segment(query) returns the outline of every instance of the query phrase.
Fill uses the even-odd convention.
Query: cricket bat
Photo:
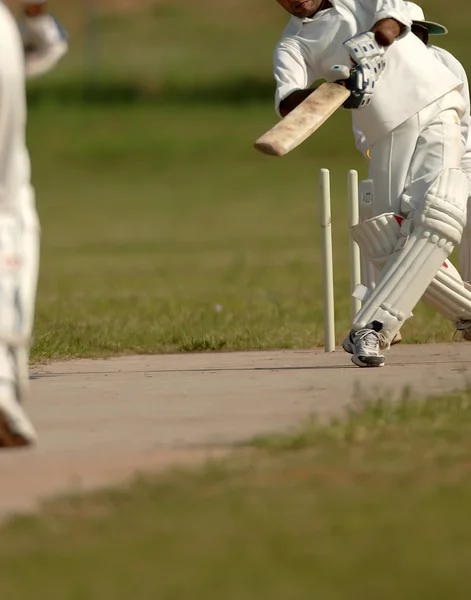
[[[323,83],[301,103],[283,119],[267,132],[255,141],[254,145],[256,149],[265,154],[273,156],[284,156],[303,142],[318,129],[350,96],[350,91],[343,86],[335,83]]]

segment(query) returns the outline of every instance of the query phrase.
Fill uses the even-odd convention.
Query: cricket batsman
[[[468,197],[468,208],[467,225],[464,230],[459,252],[460,273],[448,260],[444,263],[422,298],[426,303],[455,324],[456,330],[461,331],[464,339],[471,341],[471,267],[471,197]],[[463,85],[461,92],[466,109],[461,119],[462,141],[464,152],[461,163],[461,168],[467,173],[471,191],[471,159],[470,100],[468,80],[465,69],[457,59],[448,51],[434,45],[429,45],[429,36],[434,35],[444,35],[448,33],[447,28],[441,24],[426,20],[422,8],[412,2],[404,2],[407,6],[407,13],[412,22],[412,31],[443,64],[448,68],[462,81]],[[354,126],[354,134],[357,148],[368,158],[370,154],[365,137],[361,131]],[[362,283],[369,290],[374,288],[376,281],[375,268],[363,268]],[[399,334],[395,337],[397,342]]]
[[[343,106],[352,110],[355,125],[365,136],[370,153],[370,173],[374,181],[373,217],[360,224],[355,237],[362,251],[379,268],[379,278],[376,286],[366,298],[343,345],[355,365],[362,367],[382,367],[385,363],[383,350],[387,348],[429,286],[456,245],[460,243],[466,222],[468,190],[468,177],[460,167],[463,153],[462,119],[466,109],[461,92],[463,84],[411,31],[412,24],[404,0],[276,0],[292,16],[276,48],[274,56],[274,74],[276,82],[276,110],[283,118],[313,92],[311,85],[318,79],[343,83],[352,93]]]
[[[30,164],[25,138],[27,112],[25,86],[25,77],[37,77],[51,70],[67,51],[66,37],[61,27],[53,17],[46,13],[46,0],[24,0],[23,5],[24,14],[18,24],[4,4],[0,2],[0,444],[1,448],[28,446],[35,442],[36,436],[34,429],[21,404],[26,397],[28,386],[28,356],[32,333],[38,272],[40,229],[35,204],[35,198],[30,179]]]

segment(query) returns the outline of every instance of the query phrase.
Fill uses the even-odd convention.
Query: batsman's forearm
[[[297,90],[293,92],[280,103],[279,110],[280,113],[283,118],[285,117],[300,104],[315,90],[311,89],[307,89],[305,90]]]
[[[376,6],[376,12],[374,22],[375,23],[371,31],[375,32],[375,37],[378,44],[386,47],[390,45],[401,35],[403,35],[410,30],[412,23],[408,16],[407,3],[403,0],[375,0]],[[360,3],[372,5],[372,0],[359,0]]]
[[[48,0],[20,0],[23,7],[25,14],[29,16],[35,16],[43,13]]]

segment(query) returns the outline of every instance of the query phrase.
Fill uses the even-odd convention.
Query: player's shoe
[[[0,448],[8,448],[29,446],[35,443],[36,439],[36,433],[32,424],[18,401],[15,387],[11,382],[2,381],[0,384]]]
[[[357,331],[351,331],[343,343],[343,349],[352,355],[351,359],[354,364],[360,367],[382,367],[385,363],[385,357],[379,353],[384,339],[382,335],[372,329],[361,329]]]
[[[461,333],[461,339],[468,341],[471,341],[471,321],[459,321],[456,325],[456,333],[459,332]]]
[[[344,339],[343,345],[343,349],[348,353],[353,354],[354,352],[354,347],[352,343],[350,343],[350,335]],[[398,344],[402,342],[402,335],[399,330],[396,334],[390,344],[392,346]],[[381,339],[380,342],[380,349],[383,350],[388,348],[387,344]],[[470,331],[470,342],[471,340],[471,329]]]

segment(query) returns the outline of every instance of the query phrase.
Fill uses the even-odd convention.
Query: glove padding
[[[360,65],[358,65],[350,69],[344,65],[334,65],[331,69],[332,78],[335,82],[345,86],[351,93],[350,97],[344,102],[343,107],[349,109],[362,109],[369,105],[372,99],[376,82],[374,73]]]
[[[41,76],[50,71],[55,67],[60,60],[68,52],[67,34],[61,24],[51,14],[44,14],[32,17],[25,16],[19,23],[19,28],[22,36],[25,53],[25,72],[27,78],[33,78]]]
[[[365,72],[371,70],[376,76],[376,81],[385,69],[385,49],[377,43],[373,32],[368,32],[357,35],[343,43],[348,52],[354,66],[359,65],[363,67]]]

